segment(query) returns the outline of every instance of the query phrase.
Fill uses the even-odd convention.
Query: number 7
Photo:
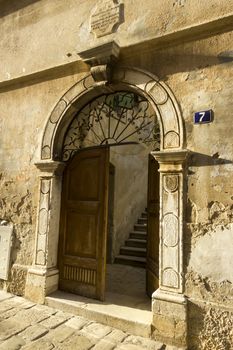
[[[201,116],[199,120],[201,122],[202,122],[205,115],[205,112],[200,112],[200,116]]]

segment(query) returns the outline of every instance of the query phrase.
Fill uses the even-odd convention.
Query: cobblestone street
[[[171,350],[172,348],[151,340],[137,336],[133,336],[119,330],[67,313],[42,305],[37,305],[23,298],[14,296],[0,291],[0,350],[16,350],[20,349],[25,350],[31,349],[35,350],[66,349],[89,350],[87,349],[98,350],[139,350],[143,349],[154,350]]]

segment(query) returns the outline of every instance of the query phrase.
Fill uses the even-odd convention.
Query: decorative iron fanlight
[[[73,119],[68,129],[64,139],[63,148],[63,160],[67,161],[75,154],[77,150],[87,147],[91,147],[99,145],[107,145],[111,146],[116,145],[142,143],[151,147],[155,150],[159,149],[160,138],[159,127],[156,115],[152,107],[148,101],[140,96],[130,92],[123,91],[101,96],[92,101],[80,110]]]

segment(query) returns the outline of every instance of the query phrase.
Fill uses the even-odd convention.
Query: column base
[[[59,275],[59,271],[56,269],[48,269],[36,267],[28,270],[26,285],[25,290],[25,297],[30,300],[37,303],[42,304],[44,304],[45,300],[45,297],[49,294],[57,290],[58,288]]]
[[[187,302],[186,297],[182,294],[168,292],[158,289],[152,296],[152,301],[153,319],[152,323],[153,331],[152,329],[153,338],[166,344],[176,346],[182,349],[187,349]]]

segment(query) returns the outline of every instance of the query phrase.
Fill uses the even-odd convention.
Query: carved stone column
[[[186,149],[178,151],[172,151],[152,152],[152,154],[159,163],[160,181],[160,257],[159,261],[160,273],[160,285],[158,290],[152,295],[154,337],[168,344],[176,345],[186,349],[187,325],[187,303],[184,294],[183,255],[183,222],[184,218],[183,213],[184,188],[185,162],[187,154]]]
[[[44,299],[46,295],[57,289],[58,285],[58,276],[59,272],[57,268],[57,252],[59,233],[60,203],[62,173],[64,168],[64,162],[47,161],[35,164],[40,170],[39,205],[37,219],[35,246],[34,265],[28,271],[26,286],[25,291],[25,296],[29,299],[38,303],[44,303]]]

